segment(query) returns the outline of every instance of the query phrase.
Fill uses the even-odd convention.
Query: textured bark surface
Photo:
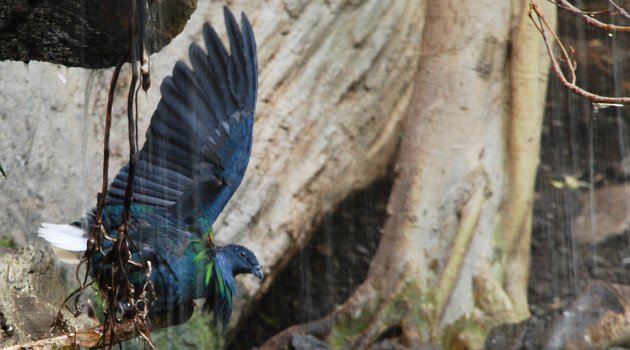
[[[291,328],[271,339],[263,349],[285,348],[295,334],[309,333],[323,339],[334,348],[367,348],[391,329],[400,329],[400,339],[406,346],[417,347],[429,342],[449,348],[482,349],[489,327],[503,322],[520,320],[528,316],[526,295],[532,195],[537,163],[538,141],[544,104],[547,62],[542,42],[535,46],[528,36],[536,36],[535,28],[527,23],[526,1],[429,1],[426,6],[426,20],[422,40],[422,55],[412,99],[403,128],[403,137],[396,166],[397,176],[388,207],[390,217],[386,223],[382,240],[367,279],[347,302],[325,318],[305,325]],[[507,55],[510,39],[514,55]]]
[[[419,58],[420,33],[423,15],[420,3],[414,0],[402,1],[365,0],[324,2],[310,1],[229,2],[233,12],[245,11],[252,21],[259,48],[260,82],[253,154],[245,180],[215,227],[218,240],[247,244],[266,267],[264,288],[272,281],[276,272],[308,238],[316,221],[354,189],[360,188],[382,175],[398,144],[402,117],[411,96],[412,80]],[[34,240],[35,230],[41,221],[64,222],[73,220],[94,204],[99,185],[103,120],[110,70],[92,72],[37,63],[28,64],[6,62],[0,64],[0,143],[0,161],[9,177],[0,182],[3,233],[13,236],[19,244]],[[209,21],[223,34],[222,4],[202,2],[180,36],[151,59],[153,86],[146,98],[139,97],[141,136],[159,97],[158,84],[171,70],[175,61],[185,56],[191,39],[199,41],[202,22]],[[117,172],[127,154],[126,127],[121,104],[115,108],[113,127],[111,177]],[[247,277],[239,300],[246,300],[260,284]],[[123,72],[117,98],[120,103],[127,88]]]
[[[76,67],[95,68],[111,67],[127,56],[129,45],[129,1],[125,0],[106,1],[92,0],[47,0],[41,1],[11,0],[0,2],[0,60],[31,61],[42,61]],[[180,33],[196,6],[196,0],[158,0],[149,2],[146,46],[149,53],[156,52],[169,43],[173,37]]]
[[[317,220],[353,190],[363,187],[383,175],[399,141],[400,122],[408,104],[412,87],[411,83],[419,57],[420,31],[423,15],[421,2],[413,1],[371,1],[310,2],[279,2],[275,13],[269,15],[270,8],[266,5],[264,15],[254,20],[254,26],[261,25],[258,32],[261,79],[254,151],[247,176],[238,192],[239,197],[227,206],[217,237],[229,241],[248,240],[247,244],[262,257],[263,264],[272,266],[265,287],[296,249],[305,244]]]

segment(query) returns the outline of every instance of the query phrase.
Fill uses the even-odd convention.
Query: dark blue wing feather
[[[172,76],[165,79],[161,86],[162,97],[152,117],[144,146],[139,153],[134,185],[134,203],[151,207],[179,222],[187,229],[203,234],[208,230],[242,181],[250,157],[252,142],[252,132],[257,90],[257,69],[256,46],[252,29],[246,16],[242,15],[240,28],[231,12],[225,7],[224,15],[230,47],[230,55],[213,28],[206,24],[203,29],[206,52],[195,43],[188,48],[192,69],[180,61],[174,67]],[[111,185],[107,195],[107,205],[122,205],[128,177],[128,165],[123,167]]]

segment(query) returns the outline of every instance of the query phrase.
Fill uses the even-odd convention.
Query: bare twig
[[[630,32],[630,26],[623,26],[607,23],[602,22],[598,20],[591,16],[591,14],[583,11],[573,5],[566,0],[556,0],[556,4],[561,8],[579,17],[587,24],[601,29],[610,32]]]
[[[551,60],[551,69],[556,76],[565,87],[576,94],[587,98],[592,102],[596,104],[611,105],[625,105],[630,104],[630,97],[614,97],[598,95],[585,90],[577,85],[577,80],[575,72],[576,68],[576,61],[568,54],[567,50],[559,38],[546,20],[540,9],[533,0],[530,3],[530,11],[529,15],[532,21],[542,35],[548,54]],[[568,80],[562,69],[559,61],[566,63],[570,76]],[[560,58],[558,60],[553,51],[553,46],[554,42],[560,48]],[[559,0],[559,7],[561,2],[564,2],[564,0]]]
[[[617,4],[612,0],[608,0],[608,3],[617,10],[619,14],[623,17],[628,20],[630,20],[630,14],[623,8]]]

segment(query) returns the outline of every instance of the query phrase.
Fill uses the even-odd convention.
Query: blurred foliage
[[[550,180],[551,185],[555,188],[562,189],[577,190],[581,188],[589,188],[589,183],[582,181],[575,177],[570,175],[564,175],[564,180]]]
[[[9,236],[3,235],[1,236],[0,237],[0,248],[13,248],[15,245],[13,239]]]

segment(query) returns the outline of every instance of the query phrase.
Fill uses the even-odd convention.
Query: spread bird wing
[[[253,125],[257,87],[257,68],[256,45],[251,25],[245,14],[241,15],[241,29],[230,11],[224,7],[224,15],[230,47],[229,54],[214,29],[207,24],[202,28],[207,52],[194,43],[189,48],[190,68],[180,60],[176,63],[171,77],[165,79],[160,88],[162,97],[152,117],[146,136],[146,141],[139,153],[133,187],[133,205],[146,206],[162,212],[193,232],[206,233],[242,181],[251,154]],[[120,170],[107,192],[107,205],[122,205],[129,174],[129,164]]]

